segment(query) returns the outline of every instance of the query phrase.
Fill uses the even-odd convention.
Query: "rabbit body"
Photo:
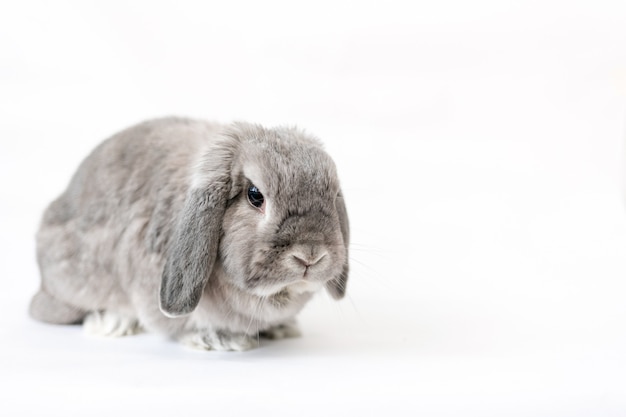
[[[296,335],[293,319],[315,292],[324,286],[335,299],[343,297],[348,272],[347,251],[349,227],[333,164],[317,142],[295,129],[268,130],[255,125],[221,125],[187,119],[171,118],[148,121],[126,130],[101,143],[81,164],[65,192],[46,209],[37,236],[37,256],[41,274],[41,288],[31,302],[30,313],[36,319],[57,324],[83,323],[91,332],[120,336],[144,330],[163,333],[200,349],[244,350],[253,346],[259,333],[275,337]],[[245,194],[254,191],[252,180],[267,200],[261,208],[252,206]]]

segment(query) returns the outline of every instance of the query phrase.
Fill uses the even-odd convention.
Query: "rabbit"
[[[348,273],[349,221],[334,162],[317,139],[296,128],[281,127],[270,129],[247,123],[217,124],[199,120],[172,117],[147,121],[124,130],[101,143],[80,165],[65,192],[46,208],[35,240],[42,285],[31,301],[29,313],[36,320],[57,324],[82,324],[87,332],[107,336],[125,336],[145,331],[161,333],[191,347],[208,350],[242,351],[258,346],[258,337],[279,338],[300,335],[294,318],[317,291],[324,289],[337,301],[345,296]]]

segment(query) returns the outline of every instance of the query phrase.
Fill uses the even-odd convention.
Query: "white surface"
[[[621,178],[626,82],[626,11],[623,2],[392,2],[374,2],[167,2],[6,2],[0,5],[0,246],[3,255],[0,265],[0,416],[219,415],[626,416],[626,217],[622,201]],[[111,340],[86,337],[78,327],[53,327],[31,321],[26,315],[27,304],[38,285],[33,239],[41,211],[64,187],[79,162],[101,139],[144,118],[176,114],[226,121],[240,119],[268,124],[299,124],[322,138],[339,166],[353,226],[352,271],[348,299],[336,304],[322,293],[301,315],[302,339],[263,343],[259,349],[242,354],[193,352],[154,334]]]

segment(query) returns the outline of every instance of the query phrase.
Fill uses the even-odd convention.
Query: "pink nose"
[[[326,256],[326,253],[324,253],[319,256],[315,257],[315,258],[300,254],[292,255],[294,259],[307,268],[316,264],[325,256]]]

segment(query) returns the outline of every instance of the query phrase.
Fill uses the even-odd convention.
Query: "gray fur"
[[[53,323],[68,324],[82,321],[89,314],[106,312],[110,323],[123,323],[166,334],[205,349],[241,350],[251,347],[250,340],[258,335],[296,334],[282,330],[322,285],[335,298],[343,298],[347,281],[349,232],[347,214],[333,162],[315,139],[293,128],[268,129],[242,122],[226,126],[185,119],[169,118],[146,122],[125,130],[102,143],[81,164],[65,192],[46,209],[37,238],[37,252],[42,280],[39,293],[32,299],[30,313],[36,319]],[[253,183],[262,191],[267,203],[264,214],[247,202],[246,190]],[[133,330],[117,329],[115,334],[131,334]]]
[[[337,300],[342,299],[345,295],[349,272],[348,252],[349,240],[349,224],[346,206],[343,195],[339,194],[336,199],[336,208],[339,219],[341,232],[346,250],[346,255],[341,274],[337,277],[331,280],[326,283],[326,288],[332,297]]]

